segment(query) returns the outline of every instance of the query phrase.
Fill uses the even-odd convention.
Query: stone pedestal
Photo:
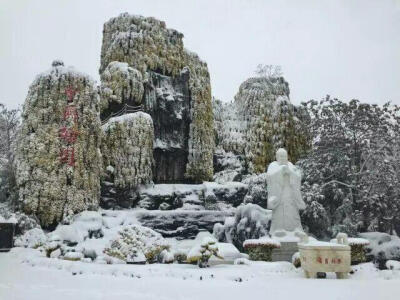
[[[292,257],[294,253],[298,252],[298,249],[297,242],[281,242],[281,247],[279,248],[273,249],[272,254],[272,260],[273,262],[278,261],[286,261],[290,262],[292,261]]]

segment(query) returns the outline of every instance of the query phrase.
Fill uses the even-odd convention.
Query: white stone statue
[[[268,209],[273,209],[272,220],[270,231],[271,235],[278,231],[303,231],[300,219],[299,210],[305,209],[305,204],[302,199],[300,190],[301,184],[301,174],[300,170],[288,161],[288,156],[286,150],[281,147],[276,153],[276,161],[272,162],[268,167],[267,175],[268,191]]]

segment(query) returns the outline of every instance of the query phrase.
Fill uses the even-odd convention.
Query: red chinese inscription
[[[64,120],[69,119],[67,118],[72,118],[72,119],[75,123],[78,119],[78,114],[75,106],[67,106],[64,112]]]
[[[60,160],[62,163],[66,163],[71,166],[74,166],[75,162],[74,151],[75,153],[74,148],[62,148],[60,152]]]
[[[68,143],[75,143],[76,139],[77,139],[78,133],[75,129],[68,128],[64,126],[59,130],[59,135],[61,139]]]
[[[75,96],[76,92],[76,90],[72,87],[67,87],[65,90],[65,94],[67,95],[68,101],[68,102],[72,102]]]

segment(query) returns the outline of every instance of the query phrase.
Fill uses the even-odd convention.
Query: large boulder
[[[102,159],[100,151],[101,131],[101,125],[99,115],[99,98],[95,84],[87,75],[81,73],[70,67],[64,67],[63,63],[56,60],[50,70],[37,76],[31,85],[22,111],[22,120],[17,153],[17,181],[19,192],[19,198],[27,214],[35,215],[43,227],[53,227],[66,216],[91,208],[98,208],[100,191],[100,178],[102,170]]]
[[[287,149],[291,161],[296,162],[301,155],[309,148],[309,139],[303,126],[304,111],[290,103],[289,92],[289,86],[283,77],[261,77],[248,78],[241,85],[233,103],[224,104],[214,101],[214,107],[217,111],[216,117],[221,119],[219,125],[215,127],[217,134],[217,148],[221,148],[228,152],[232,152],[238,155],[244,155],[248,161],[248,172],[257,174],[265,172],[266,166],[275,159],[275,153],[277,149],[282,147]]]
[[[102,207],[109,208],[117,206],[127,208],[132,207],[135,202],[136,194],[134,191],[139,185],[147,184],[152,182],[154,126],[150,116],[143,112],[136,112],[109,119],[102,127],[103,135],[102,150],[105,174],[102,184],[102,199],[101,203]]]
[[[183,35],[175,30],[166,28],[165,23],[154,18],[147,18],[140,16],[135,16],[125,13],[109,20],[104,24],[100,71],[102,82],[102,118],[107,119],[110,115],[124,113],[124,110],[137,109],[136,105],[141,105],[141,109],[150,114],[153,120],[155,141],[154,146],[155,167],[153,174],[154,181],[158,183],[193,181],[198,182],[211,179],[213,173],[212,156],[214,148],[213,116],[211,98],[210,80],[207,65],[197,55],[186,50],[183,45]],[[141,88],[143,84],[143,93]]]

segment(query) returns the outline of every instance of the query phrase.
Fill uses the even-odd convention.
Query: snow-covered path
[[[400,274],[377,272],[370,264],[366,264],[348,280],[324,279],[305,279],[298,270],[293,270],[289,264],[281,263],[273,264],[264,263],[252,265],[229,265],[217,266],[207,269],[202,269],[189,265],[99,265],[84,263],[76,263],[38,257],[29,260],[29,262],[21,263],[23,259],[30,256],[33,250],[19,249],[10,253],[0,253],[0,300],[44,300],[49,299],[56,300],[127,299],[143,300],[152,299],[162,300],[166,299],[183,300],[196,299],[239,300],[256,299],[310,299],[342,299],[361,300],[375,299],[396,300],[400,298]],[[388,280],[383,277],[393,278]]]

